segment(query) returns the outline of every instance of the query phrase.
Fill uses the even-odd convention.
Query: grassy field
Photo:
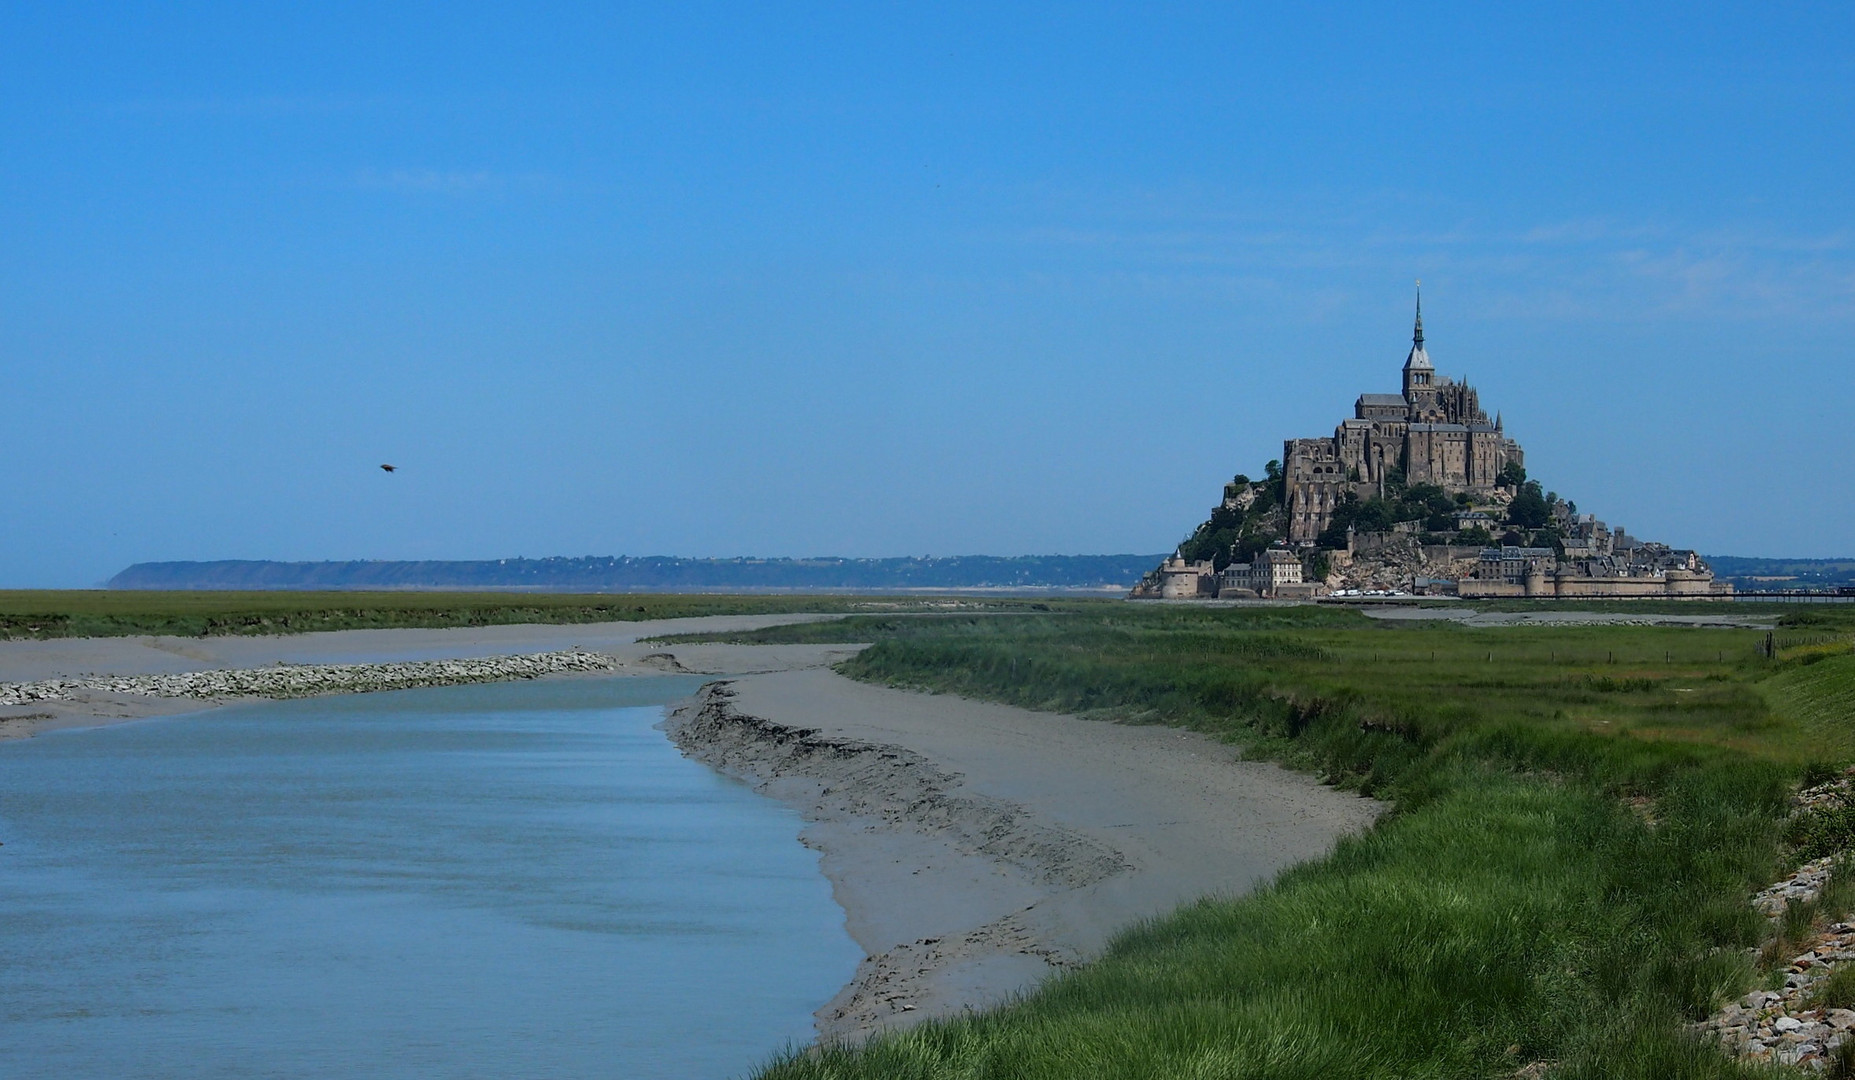
[[[1319,1077],[1721,1077],[1761,1075],[1684,1036],[1682,1025],[1774,975],[1753,958],[1765,928],[1746,900],[1799,855],[1784,839],[1794,787],[1855,759],[1855,612],[1790,609],[1768,657],[1764,631],[1625,627],[1467,629],[1450,623],[1380,624],[1348,611],[1313,608],[1225,610],[1098,604],[1018,616],[853,619],[735,636],[761,640],[875,640],[845,670],[861,679],[1115,720],[1175,724],[1211,733],[1390,802],[1394,809],[1376,828],[1239,901],[1205,901],[1123,935],[1102,959],[1006,1007],[845,1048],[787,1056],[765,1069],[766,1078]]]
[[[0,591],[0,639],[161,634],[185,636],[288,633],[363,628],[486,626],[522,623],[581,623],[674,618],[687,616],[808,612],[840,613],[879,610],[933,610],[951,601],[885,597],[780,595],[562,594],[402,592],[289,592],[69,590]],[[1015,600],[961,600],[954,603],[1004,610],[1032,609],[1035,603]]]

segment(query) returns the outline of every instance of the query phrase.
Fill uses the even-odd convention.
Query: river
[[[0,1075],[85,1080],[108,1077],[719,1078],[745,1074],[779,1047],[810,1041],[812,1013],[849,979],[860,956],[792,812],[680,756],[654,725],[695,678],[593,678],[439,688],[250,705],[104,727],[53,732],[0,745]]]

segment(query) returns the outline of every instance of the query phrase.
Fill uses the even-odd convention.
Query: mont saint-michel
[[[1498,410],[1491,420],[1470,383],[1439,374],[1427,351],[1419,295],[1411,343],[1402,365],[1400,393],[1361,393],[1330,436],[1287,438],[1281,459],[1268,462],[1261,481],[1239,473],[1225,488],[1221,503],[1169,558],[1134,586],[1134,598],[1308,598],[1352,589],[1395,590],[1467,597],[1701,597],[1729,593],[1695,552],[1633,537],[1527,477],[1525,450],[1507,431]]]

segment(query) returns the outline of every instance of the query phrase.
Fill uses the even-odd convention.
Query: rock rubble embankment
[[[1812,939],[1808,947],[1785,965],[1781,990],[1755,990],[1697,1025],[1696,1032],[1704,1038],[1717,1039],[1721,1049],[1732,1056],[1816,1070],[1826,1068],[1830,1055],[1855,1033],[1855,1010],[1822,1007],[1816,1000],[1818,989],[1836,967],[1855,960],[1855,923],[1837,922]],[[1835,856],[1807,863],[1787,878],[1761,891],[1753,900],[1754,907],[1774,923],[1780,922],[1789,905],[1815,901],[1833,872]]]
[[[278,665],[264,668],[213,670],[158,675],[92,676],[0,684],[0,706],[69,700],[96,693],[210,700],[241,697],[294,698],[328,694],[369,692],[430,686],[522,680],[563,673],[613,671],[619,662],[603,654],[574,649],[543,653],[475,658],[352,664]]]
[[[1855,963],[1855,922],[1844,921],[1818,928],[1783,966],[1781,987],[1752,991],[1693,1027],[1697,1036],[1714,1041],[1728,1056],[1821,1072],[1828,1069],[1834,1056],[1855,1038],[1855,1010],[1837,1007],[1843,994],[1823,994],[1828,981],[1839,969]],[[1805,863],[1787,877],[1763,889],[1752,898],[1752,907],[1764,917],[1778,935],[1792,907],[1817,902],[1848,856],[1840,852]],[[1855,797],[1855,776],[1847,775],[1799,792],[1793,799],[1794,812],[1801,817],[1836,809]]]

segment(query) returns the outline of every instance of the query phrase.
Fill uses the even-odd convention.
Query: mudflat
[[[807,821],[803,839],[819,851],[852,935],[868,954],[853,983],[817,1014],[822,1038],[842,1040],[998,1002],[1098,953],[1119,930],[1205,896],[1242,894],[1289,864],[1320,856],[1341,836],[1368,826],[1383,807],[1271,764],[1243,761],[1232,746],[1168,727],[1123,725],[857,683],[821,666],[748,676],[712,685],[667,723],[679,746],[796,807]]]

